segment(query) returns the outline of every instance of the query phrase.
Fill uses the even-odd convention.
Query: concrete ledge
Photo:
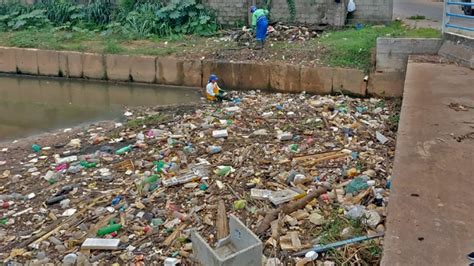
[[[31,49],[0,47],[0,72],[13,73],[17,72],[35,75],[62,76],[75,78],[102,79],[121,81],[129,81],[181,86],[204,87],[210,74],[215,74],[219,76],[219,83],[221,87],[228,89],[272,90],[280,92],[291,92],[296,93],[304,91],[316,94],[328,94],[334,92],[341,92],[357,96],[366,96],[368,86],[370,94],[388,97],[401,97],[403,86],[403,75],[394,72],[384,73],[379,72],[371,74],[370,85],[365,80],[365,73],[359,70],[318,66],[310,67],[285,64],[263,64],[247,62],[237,62],[209,60],[184,60],[172,57],[135,56],[123,55],[106,55],[87,53],[63,51],[51,51]]]
[[[297,66],[285,64],[276,64],[271,67],[270,74],[270,88],[277,91],[286,92],[301,92],[301,77],[300,66]]]
[[[181,86],[182,85],[186,86],[199,87],[202,83],[202,64],[200,60],[196,60],[192,61],[184,61],[182,66],[183,72],[183,78]]]
[[[17,72],[16,63],[15,49],[10,48],[6,47],[0,47],[0,72],[9,73],[15,73]]]
[[[63,75],[67,77],[82,78],[83,76],[83,57],[82,53],[78,52],[62,52],[65,54],[67,62],[67,68]]]
[[[59,64],[59,52],[55,51],[47,50],[37,50],[38,73],[39,75],[52,76],[58,76],[59,74],[60,69]]]
[[[450,60],[452,60],[464,66],[474,69],[474,39],[466,36],[462,36],[457,34],[448,33],[444,33],[444,41],[439,51],[439,55],[440,55]]]
[[[171,85],[178,85],[182,84],[184,74],[183,71],[183,62],[173,57],[166,57],[162,58],[157,58],[156,65],[156,73],[157,83]]]
[[[83,56],[83,76],[84,78],[95,79],[105,79],[106,77],[106,69],[104,57],[103,55],[88,53],[84,53]]]
[[[62,77],[67,77],[68,69],[68,63],[67,52],[59,51],[58,53],[59,67],[59,71],[58,75]]]
[[[365,77],[365,73],[359,70],[354,69],[334,68],[333,85],[333,92],[340,92],[352,95],[362,96],[366,96],[367,84],[364,79]]]
[[[130,73],[131,57],[127,55],[110,55],[110,54],[105,56],[107,78],[111,80],[125,81],[129,81],[130,79]]]
[[[24,74],[38,75],[37,49],[25,49],[17,48],[15,50],[16,66],[17,72]]]
[[[389,98],[394,97],[403,97],[403,92],[405,80],[405,72],[376,72],[371,75],[369,81],[367,93],[372,96],[387,97]]]
[[[442,44],[442,40],[435,38],[377,38],[376,55],[376,70],[389,72],[400,71],[405,71],[409,55],[420,54],[437,54]]]
[[[301,67],[301,89],[305,91],[310,93],[321,94],[328,94],[332,93],[333,82],[334,70],[333,68],[323,67],[315,68],[305,67]]]
[[[242,89],[270,89],[270,75],[271,69],[268,65],[253,63],[239,63],[239,73],[238,71],[239,87]]]
[[[140,82],[152,83],[156,82],[156,58],[148,56],[133,56],[131,61],[130,70],[130,74],[133,81]]]

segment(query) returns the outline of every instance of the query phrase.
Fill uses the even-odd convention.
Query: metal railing
[[[474,32],[474,15],[468,15],[455,13],[452,12],[451,7],[456,7],[460,9],[459,7],[469,7],[474,9],[474,3],[464,2],[454,1],[448,0],[444,0],[443,24],[443,32],[447,32],[450,28],[463,31]],[[457,22],[451,22],[451,18],[458,18],[462,19]],[[461,23],[462,25],[458,24]],[[472,14],[472,10],[471,13]]]

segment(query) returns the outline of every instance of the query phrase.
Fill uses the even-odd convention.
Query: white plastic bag
[[[349,11],[347,12],[352,12],[356,10],[356,6],[354,2],[354,0],[350,0],[348,4],[347,10]]]

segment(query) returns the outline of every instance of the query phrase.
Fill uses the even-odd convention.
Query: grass
[[[336,265],[350,265],[354,264],[371,265],[378,265],[380,262],[382,254],[382,248],[380,244],[373,240],[359,243],[358,244],[348,245],[343,248],[330,250],[326,253],[328,257],[336,263]],[[327,223],[321,228],[314,231],[313,235],[318,238],[320,244],[328,244],[343,240],[341,234],[344,228],[351,228],[353,237],[365,235],[366,227],[361,220],[357,220],[347,219],[340,214],[337,213],[337,211],[333,211],[330,215]],[[357,257],[353,256],[357,253]]]
[[[349,67],[367,70],[370,68],[370,61],[372,49],[376,47],[376,39],[379,37],[408,37],[431,38],[436,38],[441,36],[440,31],[435,29],[413,29],[406,27],[399,22],[394,22],[386,26],[366,26],[359,30],[353,28],[327,33],[319,40],[320,44],[327,48],[328,52],[324,55],[323,60],[326,64],[333,66]]]
[[[234,51],[238,53],[238,48],[235,42],[224,42],[217,40],[220,38],[208,38],[197,36],[172,36],[168,38],[160,38],[156,37],[137,40],[119,33],[101,34],[100,32],[83,30],[60,30],[52,28],[46,28],[41,30],[28,30],[12,32],[0,32],[0,46],[10,46],[59,50],[81,51],[99,53],[163,56],[169,55],[186,56],[190,55],[195,58],[200,58],[207,53],[221,54],[221,52],[230,53]],[[367,25],[360,30],[350,27],[340,30],[325,32],[321,38],[312,39],[305,42],[269,41],[273,45],[266,48],[268,60],[280,60],[291,57],[297,62],[307,60],[317,59],[316,62],[331,66],[355,68],[368,71],[371,66],[371,54],[376,44],[377,37],[416,37],[433,38],[442,36],[439,30],[426,28],[414,29],[409,28],[398,22],[394,22],[388,25],[375,26]]]

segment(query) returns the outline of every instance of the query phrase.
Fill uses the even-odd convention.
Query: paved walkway
[[[468,265],[467,254],[474,251],[474,108],[463,111],[456,111],[448,106],[452,104],[474,107],[474,70],[452,65],[409,62],[407,70],[401,119],[399,128],[395,161],[393,173],[393,183],[388,210],[387,232],[384,242],[384,253],[382,265]]]

